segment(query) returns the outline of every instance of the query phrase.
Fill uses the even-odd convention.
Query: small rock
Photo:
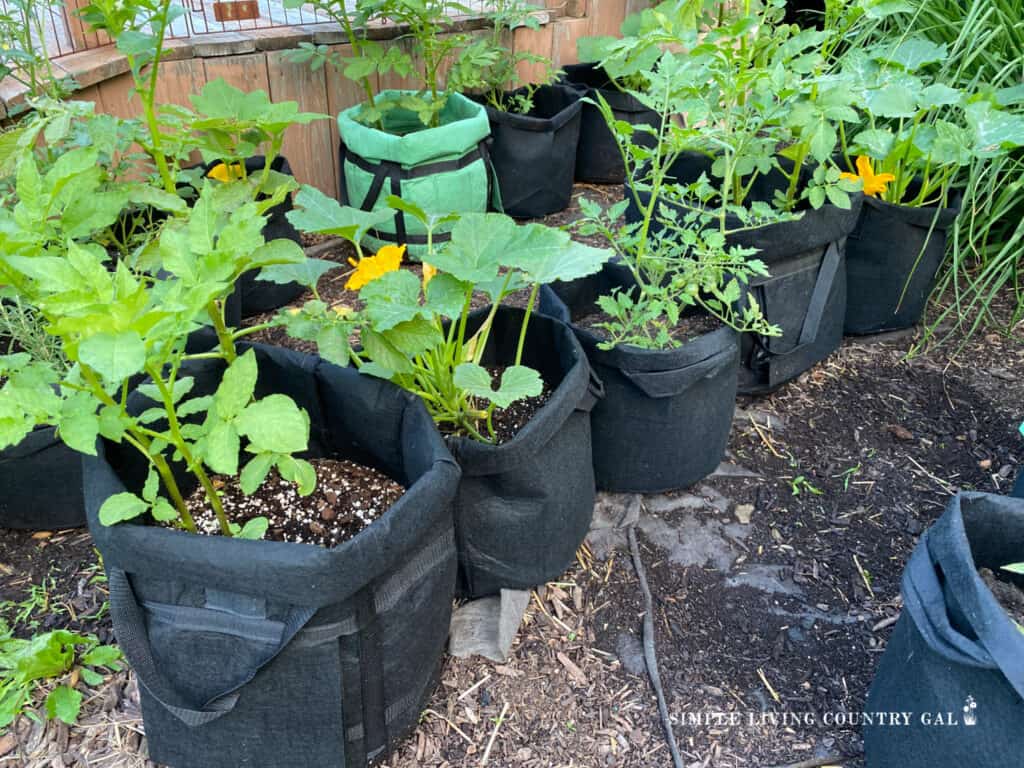
[[[906,441],[914,441],[914,436],[907,428],[900,425],[891,424],[886,426],[886,430],[899,440]]]
[[[1005,479],[1009,477],[1013,471],[1013,465],[1006,464],[1001,467],[998,473],[1000,477]]]
[[[616,653],[623,667],[628,673],[640,676],[645,674],[646,667],[643,652],[642,642],[634,634],[623,632],[618,635],[616,642]]]
[[[978,464],[981,469],[987,470],[991,468],[992,464],[992,459],[984,459],[980,461],[979,460]]]
[[[740,504],[735,507],[734,513],[739,523],[746,525],[750,524],[751,516],[755,509],[753,504]]]

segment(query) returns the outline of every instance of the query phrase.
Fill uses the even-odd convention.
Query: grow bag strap
[[[649,398],[665,398],[677,396],[688,390],[702,380],[715,376],[724,368],[733,364],[737,351],[735,344],[729,346],[700,361],[685,367],[663,371],[641,372],[622,369],[622,374]]]
[[[595,371],[591,367],[589,384],[587,389],[576,408],[576,410],[584,412],[591,412],[598,401],[604,398],[605,394],[605,389],[603,381],[598,377]]]
[[[841,261],[840,251],[837,242],[833,241],[827,247],[815,284],[807,310],[796,349],[809,345],[815,341]]]
[[[421,164],[408,168],[397,162],[386,160],[370,161],[350,151],[342,139],[339,144],[340,167],[339,198],[342,205],[351,206],[343,168],[347,162],[373,176],[365,198],[357,206],[367,212],[373,210],[387,181],[390,194],[401,197],[403,181],[458,171],[479,160],[483,162],[487,178],[487,200],[493,200],[497,186],[494,182],[495,174],[490,158],[490,147],[493,140],[489,135],[467,153],[456,159]],[[395,232],[391,233],[372,228],[367,233],[382,241],[415,245],[427,245],[427,235],[408,234],[403,211],[395,211]],[[449,231],[432,235],[433,243],[447,242],[451,236]],[[500,210],[500,197],[497,204]]]
[[[117,636],[118,645],[135,672],[140,683],[153,698],[172,714],[188,726],[200,726],[213,721],[232,711],[238,702],[239,689],[251,681],[259,671],[285,649],[293,638],[308,622],[316,612],[315,608],[295,608],[284,625],[277,645],[246,673],[245,678],[235,686],[213,697],[200,706],[181,696],[159,668],[154,658],[148,636],[144,611],[137,598],[125,571],[111,567],[108,569],[109,603],[112,616],[118,629]],[[240,622],[234,634],[245,637],[251,629]],[[255,637],[262,642],[266,640],[261,637]],[[224,620],[230,621],[229,615]]]

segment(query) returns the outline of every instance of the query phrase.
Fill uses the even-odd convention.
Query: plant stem
[[[234,362],[237,357],[234,341],[232,334],[227,327],[223,315],[223,305],[214,299],[208,305],[207,310],[210,317],[225,359],[229,365]]]
[[[168,425],[171,441],[180,453],[188,468],[198,479],[204,490],[208,500],[216,515],[222,534],[226,536],[232,536],[230,528],[220,497],[200,461],[193,456],[180,430],[180,426],[174,404],[172,392],[162,378],[159,371],[152,366],[147,366],[147,371],[157,387],[168,417]]]
[[[515,362],[516,366],[520,365],[524,348],[528,325],[540,287],[540,283],[535,283],[531,291],[525,312],[516,351]]]

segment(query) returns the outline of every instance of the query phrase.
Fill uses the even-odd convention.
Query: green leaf
[[[943,44],[937,44],[923,38],[916,37],[902,40],[894,46],[887,48],[881,48],[875,51],[875,58],[900,67],[909,72],[914,72],[927,65],[944,61],[947,56],[947,47]]]
[[[871,114],[876,117],[888,117],[892,118],[911,117],[917,115],[917,97],[912,89],[900,83],[891,83],[877,89],[868,91],[866,95],[866,105]]]
[[[359,293],[359,299],[365,303],[367,315],[376,331],[386,331],[403,322],[411,320],[426,312],[419,302],[421,282],[415,275],[407,270],[397,270],[384,274],[364,286]]]
[[[919,96],[919,104],[922,106],[935,107],[953,105],[959,104],[962,100],[963,96],[959,90],[942,83],[935,83],[922,89]]]
[[[143,370],[146,360],[146,346],[136,331],[124,331],[120,333],[100,333],[88,337],[81,342],[78,349],[78,356],[80,361],[94,370],[107,381],[113,383],[120,383],[131,376]]]
[[[104,676],[91,669],[83,667],[80,671],[81,678],[86,684],[94,687],[102,684],[104,680]]]
[[[350,241],[358,241],[368,229],[392,219],[395,212],[386,208],[368,212],[349,207],[342,207],[338,202],[311,186],[304,185],[295,196],[294,202],[296,209],[287,213],[288,220],[299,229],[305,232],[328,234],[333,234]]]
[[[122,658],[122,654],[118,647],[111,645],[99,645],[92,649],[81,658],[82,664],[97,667],[113,667]]]
[[[55,688],[47,697],[45,705],[48,719],[57,718],[69,725],[74,725],[78,717],[82,700],[82,694],[74,689],[63,685]]]
[[[249,403],[253,396],[258,375],[258,369],[254,351],[250,349],[235,360],[225,371],[220,384],[214,395],[214,411],[221,420],[229,421],[237,417]]]
[[[498,390],[492,390],[492,375],[482,366],[471,363],[464,363],[455,368],[453,375],[453,384],[471,395],[493,402],[498,408],[506,408],[514,402],[524,398],[539,395],[543,389],[543,382],[538,372],[525,366],[512,366],[504,370]]]
[[[280,394],[273,394],[247,406],[238,417],[236,421],[238,432],[248,438],[251,444],[250,449],[258,454],[267,451],[284,454],[302,451],[307,448],[309,436],[309,417],[291,398]]]
[[[412,373],[414,369],[409,359],[380,333],[365,325],[361,332],[361,339],[365,356],[378,365],[389,371],[391,375],[381,377],[390,379],[394,374],[407,374]],[[365,372],[365,365],[360,370]]]
[[[178,510],[168,501],[162,497],[157,497],[152,504],[151,513],[154,519],[160,522],[170,522],[176,520],[179,516]]]
[[[465,215],[453,226],[449,243],[430,257],[432,265],[460,281],[476,284],[494,279],[498,274],[506,249],[515,236],[516,224],[510,217],[493,213],[485,214],[475,213]]]
[[[892,152],[895,142],[895,137],[891,131],[884,129],[867,129],[857,134],[854,139],[854,145],[859,153],[866,154],[874,159],[885,160]]]
[[[442,273],[435,276],[428,284],[425,291],[426,297],[425,308],[432,314],[454,319],[460,317],[466,301],[466,297],[472,289],[472,285],[458,280],[450,275]]]
[[[272,453],[262,453],[255,456],[243,469],[240,476],[240,486],[244,494],[251,495],[257,491],[264,481],[275,460]]]
[[[316,471],[309,462],[289,456],[282,456],[277,459],[277,467],[283,479],[296,483],[300,496],[307,496],[313,493],[316,487]]]
[[[341,268],[340,264],[322,259],[308,258],[298,263],[278,264],[262,268],[257,276],[256,280],[271,282],[279,284],[298,283],[312,290],[316,287],[322,277],[330,271]]]
[[[152,503],[157,497],[159,489],[159,475],[151,464],[148,469],[147,476],[142,492],[142,498],[146,501]]]
[[[134,494],[127,492],[123,492],[110,496],[102,505],[99,512],[100,522],[104,525],[109,526],[135,518],[145,513],[149,508],[149,504]]]
[[[525,272],[530,283],[548,283],[558,281],[570,281],[599,272],[601,267],[613,255],[610,251],[590,246],[572,239],[566,232],[535,223],[517,227],[499,256],[500,265]]]
[[[1003,154],[1009,149],[1024,145],[1024,115],[1004,112],[993,107],[987,102],[969,104],[964,110],[968,125],[974,135],[974,151],[981,157],[994,157]]]
[[[215,472],[226,475],[233,476],[238,472],[238,460],[240,449],[240,440],[238,432],[233,423],[228,421],[216,420],[204,439],[204,459],[208,466]]]
[[[267,518],[262,516],[248,520],[236,535],[238,538],[250,540],[259,540],[263,538],[269,526],[269,522]]]
[[[297,264],[306,260],[305,252],[299,244],[287,238],[279,238],[266,243],[253,251],[249,259],[250,264],[254,266],[266,266],[282,264]]]
[[[65,410],[61,415],[57,425],[59,436],[66,445],[76,451],[90,455],[97,455],[95,446],[99,431],[99,420],[97,415],[89,409],[95,408],[95,402],[89,402],[90,398],[86,397],[66,400],[64,404],[66,409],[76,403],[82,407],[76,407],[72,410]]]
[[[444,337],[439,329],[430,321],[423,318],[416,319],[400,323],[384,333],[389,342],[396,348],[409,357],[415,357],[444,343]]]

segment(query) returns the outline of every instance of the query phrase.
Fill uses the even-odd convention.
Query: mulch
[[[959,350],[948,345],[907,358],[920,334],[912,331],[865,339],[847,339],[841,350],[772,396],[740,399],[724,469],[686,492],[640,497],[601,497],[603,506],[640,504],[639,543],[654,599],[659,666],[687,768],[764,768],[820,758],[843,768],[862,767],[858,726],[824,723],[825,714],[860,712],[880,655],[901,608],[899,578],[914,543],[959,488],[1006,493],[1024,462],[1024,443],[1016,430],[1024,411],[1018,382],[1024,380],[1024,327],[1013,338],[994,331],[978,335]],[[449,658],[414,735],[382,763],[386,768],[495,766],[513,768],[600,766],[647,768],[671,765],[639,649],[643,601],[627,550],[584,546],[560,581],[536,589],[508,661]],[[86,696],[81,723],[73,728],[23,718],[0,742],[0,766],[147,766],[132,673],[123,671]],[[0,534],[0,598],[23,601],[30,586],[48,582],[53,606],[84,599],[85,609],[103,601],[105,591],[87,535],[76,531],[41,537],[6,531]],[[75,616],[55,610],[45,623],[110,635],[106,614],[87,620],[76,607]],[[699,563],[680,557],[688,536],[705,536],[716,554]],[[716,722],[708,713],[739,713],[738,724]],[[994,307],[1005,318],[1011,296]]]

